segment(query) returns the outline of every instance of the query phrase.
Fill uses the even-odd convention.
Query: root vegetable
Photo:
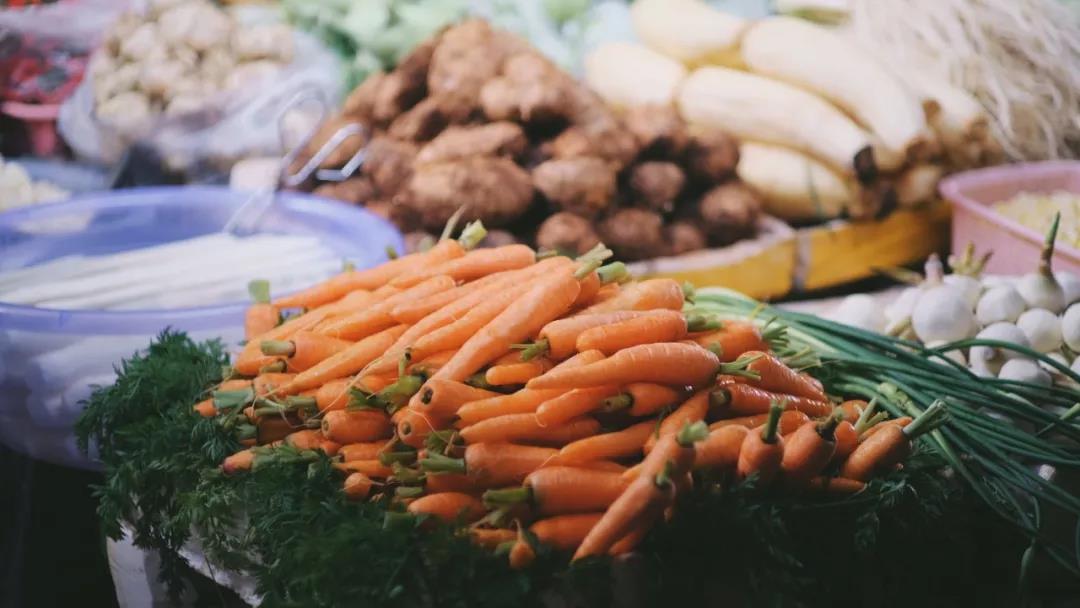
[[[678,255],[707,248],[707,238],[702,230],[692,222],[683,220],[675,222],[665,227],[664,231],[666,240],[668,244],[668,255]]]
[[[668,56],[690,65],[709,63],[737,63],[739,38],[746,27],[746,21],[698,0],[639,0],[631,6],[631,17],[636,35],[648,46]]]
[[[1080,352],[1080,304],[1074,304],[1067,309],[1062,317],[1061,324],[1061,329],[1064,343],[1075,352]]]
[[[605,121],[584,126],[573,126],[566,129],[549,144],[548,149],[551,156],[558,159],[586,157],[595,157],[607,160],[621,168],[631,163],[637,155],[639,150],[634,136],[618,123]]]
[[[1032,346],[1023,330],[1010,322],[998,322],[990,325],[981,330],[976,336],[977,339],[998,340],[1015,344],[1026,347]],[[970,359],[973,364],[981,364],[985,367],[998,369],[1004,361],[1016,358],[1025,358],[1023,354],[1007,349],[1001,349],[988,346],[975,346],[970,349]]]
[[[1064,290],[1052,272],[1052,260],[1055,242],[1060,221],[1060,213],[1055,218],[1046,238],[1037,270],[1023,276],[1017,284],[1017,290],[1029,307],[1046,309],[1053,313],[1060,313],[1066,306]]]
[[[1045,309],[1033,308],[1021,314],[1016,323],[1017,327],[1025,334],[1031,347],[1038,352],[1045,353],[1059,350],[1063,341],[1061,321],[1057,315]]]
[[[643,156],[659,158],[673,158],[682,154],[688,143],[688,136],[684,123],[676,110],[670,105],[642,105],[627,109],[623,118],[628,130],[635,138]]]
[[[712,242],[719,244],[727,244],[740,239],[752,233],[760,214],[761,204],[757,196],[742,183],[731,182],[713,188],[704,194],[699,204],[699,211],[704,230]]]
[[[628,261],[646,259],[661,256],[665,251],[665,246],[663,226],[663,217],[652,211],[631,208],[618,210],[605,218],[598,226],[598,231],[603,243],[610,247],[620,259]]]
[[[1065,271],[1054,273],[1064,292],[1065,296],[1066,305],[1070,305],[1080,300],[1080,277],[1073,273]]]
[[[440,230],[465,200],[470,203],[465,212],[463,219],[467,221],[480,220],[489,226],[501,226],[517,218],[529,207],[533,199],[533,188],[529,174],[508,158],[476,157],[449,162],[424,165],[416,168],[401,198],[401,203],[419,213],[421,225],[430,230]]]
[[[1050,375],[1037,364],[1033,361],[1028,359],[1013,359],[1008,361],[1002,366],[998,375],[999,379],[1022,382],[1044,386],[1049,386],[1051,383]]]
[[[627,42],[612,42],[597,47],[587,54],[584,60],[584,81],[610,105],[621,110],[643,105],[667,105],[673,102],[677,88],[687,74],[686,68],[677,61],[645,46]]]
[[[926,163],[912,166],[900,173],[897,177],[895,185],[897,202],[901,207],[910,207],[933,200],[937,193],[937,186],[945,171],[944,166]]]
[[[464,121],[479,110],[480,91],[484,84],[499,73],[505,59],[512,53],[527,49],[526,43],[507,33],[494,31],[484,20],[470,19],[451,27],[444,32],[434,50],[427,76],[427,86],[431,95],[441,97],[452,123]]]
[[[686,165],[691,177],[709,185],[721,182],[731,176],[739,162],[739,148],[735,140],[722,131],[714,129],[699,129],[692,132],[689,138],[686,153]]]
[[[415,161],[420,164],[449,161],[478,156],[504,156],[517,157],[523,153],[528,142],[523,131],[519,125],[508,122],[496,122],[487,124],[463,127],[455,126],[448,128],[419,150]]]
[[[537,190],[558,209],[575,213],[584,217],[593,217],[607,209],[611,204],[616,192],[616,174],[614,168],[607,162],[599,158],[582,157],[569,159],[555,159],[542,163],[532,171],[532,180]]]
[[[559,212],[548,217],[541,225],[537,233],[536,240],[538,248],[565,252],[574,255],[580,255],[590,250],[601,242],[590,220],[568,212]]]
[[[423,98],[425,93],[424,79],[410,78],[408,74],[399,70],[395,70],[383,77],[375,94],[372,110],[372,118],[378,123],[388,123],[413,106]]]
[[[976,306],[976,316],[979,323],[983,325],[987,325],[998,322],[1005,322],[1014,323],[1024,311],[1026,304],[1016,288],[1008,284],[994,286],[989,289],[980,297]]]
[[[413,162],[417,152],[417,146],[409,142],[404,142],[382,136],[375,136],[368,145],[365,160],[360,169],[362,174],[370,178],[379,196],[388,197],[396,193],[411,177]]]
[[[512,233],[506,230],[493,229],[488,231],[484,239],[479,242],[478,247],[488,248],[516,244],[520,242],[518,238]]]
[[[313,194],[352,203],[362,203],[372,200],[375,194],[375,190],[371,180],[363,176],[356,176],[340,182],[327,182],[314,189]]]
[[[388,135],[397,139],[413,141],[423,141],[428,140],[437,135],[447,124],[447,117],[440,107],[437,98],[428,97],[418,102],[415,106],[396,117],[388,127]]]
[[[953,341],[967,338],[974,334],[976,329],[975,318],[962,293],[955,287],[942,284],[928,289],[920,295],[912,313],[912,327],[919,339],[925,343],[939,341]]]
[[[961,293],[964,300],[972,309],[975,309],[980,298],[982,289],[979,280],[973,277],[961,274],[951,274],[943,277],[943,283],[954,287]]]
[[[630,174],[628,182],[633,202],[662,213],[670,212],[674,207],[675,201],[683,189],[686,183],[686,177],[681,168],[674,163],[659,161],[646,161],[632,168]]]
[[[783,147],[753,142],[743,142],[739,149],[736,173],[741,180],[761,195],[766,212],[792,222],[817,221],[839,217],[852,202],[854,197],[848,183],[827,165],[795,150]]]
[[[350,93],[343,103],[342,114],[358,121],[366,122],[371,121],[375,103],[375,96],[383,80],[386,76],[385,72],[377,71],[368,76],[365,80]]]
[[[837,308],[828,316],[835,321],[866,330],[880,333],[884,330],[886,323],[885,317],[880,305],[874,297],[867,294],[855,294],[845,298]]]

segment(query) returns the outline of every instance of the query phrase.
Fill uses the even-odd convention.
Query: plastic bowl
[[[241,337],[245,302],[185,309],[132,311],[51,310],[0,303],[0,441],[33,457],[61,464],[90,468],[94,465],[75,449],[71,427],[94,384],[109,384],[115,377],[113,369],[120,360],[147,346],[151,339],[167,328],[186,331],[195,339],[220,338],[235,345]],[[218,232],[235,210],[248,199],[249,194],[219,187],[160,187],[83,195],[64,202],[27,207],[0,214],[0,271],[20,268],[65,255],[113,253]],[[256,224],[256,232],[319,235],[327,246],[361,269],[385,260],[387,246],[403,250],[402,236],[391,224],[363,209],[309,195],[282,193]]]
[[[995,251],[985,268],[989,274],[1017,275],[1031,271],[1036,267],[1045,236],[993,210],[992,205],[1024,192],[1037,193],[1063,190],[1080,195],[1080,162],[1064,161],[1050,161],[1037,163],[1016,164],[962,172],[945,179],[940,184],[940,194],[953,204],[952,246],[954,253],[959,253],[969,243],[974,243],[979,251]],[[1054,264],[1055,270],[1080,272],[1080,250],[1060,242],[1055,247]]]

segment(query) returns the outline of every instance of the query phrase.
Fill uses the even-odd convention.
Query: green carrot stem
[[[655,484],[658,488],[665,489],[670,486],[672,482],[671,478],[674,471],[674,462],[670,460],[664,463],[664,465],[660,472],[655,476],[654,481]]]
[[[602,266],[597,269],[597,273],[601,283],[606,284],[614,282],[622,282],[630,277],[626,265],[622,262],[614,262],[609,264]]]
[[[1053,278],[1052,265],[1052,260],[1055,247],[1056,239],[1059,227],[1061,213],[1056,212],[1051,226],[1046,236],[1043,248],[1040,255],[1039,272],[1047,278]]]
[[[775,443],[777,437],[779,425],[779,421],[786,408],[786,399],[781,401],[773,400],[770,405],[767,422],[761,436],[764,442],[770,444]]]
[[[257,439],[257,428],[255,425],[247,424],[243,424],[236,427],[236,433],[237,439],[242,440]]]
[[[270,293],[270,285],[268,281],[260,279],[258,280],[253,280],[248,283],[248,292],[253,302],[263,304],[271,302]]]
[[[633,397],[627,393],[622,393],[603,400],[601,403],[600,411],[609,413],[613,412],[622,411],[630,408],[633,404]]]
[[[395,496],[399,498],[414,498],[423,494],[424,490],[421,486],[398,486],[395,490]]]
[[[500,489],[494,489],[485,491],[482,496],[482,500],[485,506],[491,508],[511,505],[532,503],[534,497],[531,488],[525,486],[516,488]]]
[[[467,209],[468,205],[466,204],[458,208],[448,219],[440,236],[439,241],[447,240],[452,236],[455,231],[457,226]]]
[[[295,343],[285,340],[265,340],[260,342],[260,349],[264,355],[271,356],[279,356],[292,357],[295,353]]]
[[[384,388],[375,394],[374,398],[377,402],[385,405],[387,410],[392,413],[398,409],[419,391],[425,379],[417,375],[407,375],[401,377],[395,382]]]
[[[411,468],[400,462],[391,462],[389,463],[383,463],[392,468],[394,480],[400,483],[409,484],[418,484],[423,482],[425,478],[425,474],[421,471]]]
[[[685,424],[676,436],[676,441],[680,446],[687,447],[691,447],[694,443],[704,440],[708,434],[708,426],[702,421],[697,421],[692,423],[688,422]]]
[[[557,250],[551,249],[539,249],[536,254],[536,261],[540,261],[551,258],[561,255]]]
[[[689,281],[684,281],[682,285],[682,289],[684,297],[684,300],[693,304],[696,299],[696,287]]]
[[[547,353],[551,347],[548,340],[545,338],[530,344],[518,344],[512,345],[512,348],[521,350],[520,360],[524,361],[528,361]]]
[[[342,267],[342,272],[345,273],[351,272],[356,270],[356,266],[354,262],[347,260],[343,260]]]
[[[391,245],[387,245],[385,248],[385,252],[389,260],[393,260],[398,259],[399,255],[396,249]]]
[[[858,436],[864,434],[867,430],[888,419],[888,414],[884,412],[879,412],[867,420],[866,424],[862,427],[856,426],[855,429]]]
[[[576,271],[574,275],[577,280],[582,280],[590,274],[600,268],[602,262],[599,260],[591,260],[582,263]]]
[[[465,380],[465,384],[466,384],[475,388],[492,391],[498,388],[486,381],[486,374],[483,372],[479,372],[469,377]]]
[[[454,446],[459,437],[458,433],[454,430],[450,429],[442,429],[444,430],[431,431],[425,439],[424,447],[431,453],[445,453],[449,448]]]
[[[760,374],[754,371],[745,369],[751,364],[758,360],[762,355],[758,355],[740,356],[736,361],[728,363],[722,363],[719,368],[717,374],[731,375],[749,378],[755,380],[760,380]]]
[[[283,360],[278,360],[266,365],[261,367],[258,371],[259,374],[270,373],[280,373],[286,371],[286,364]]]
[[[475,248],[487,235],[487,231],[482,222],[476,221],[468,224],[461,235],[458,240],[462,247],[467,250]]]
[[[914,439],[920,435],[933,430],[946,422],[948,413],[944,402],[940,401],[936,401],[903,429],[904,435],[910,439]]]
[[[844,415],[842,411],[837,410],[825,420],[817,424],[816,430],[821,437],[828,441],[833,441],[835,431],[840,422],[844,420]]]
[[[872,425],[871,420],[877,407],[878,399],[874,397],[861,412],[854,425],[856,431],[859,435]]]
[[[249,404],[254,400],[255,396],[253,389],[249,388],[226,391],[213,391],[212,396],[214,407],[219,410],[228,409]]]
[[[441,472],[466,474],[466,464],[463,458],[452,458],[436,453],[429,453],[427,457],[418,461],[419,465],[423,470],[436,473]]]
[[[398,451],[381,451],[378,455],[378,459],[383,465],[390,466],[395,463],[402,464],[410,464],[416,461],[417,453],[415,450],[402,450]]]
[[[311,410],[317,407],[317,400],[311,396],[306,396],[294,395],[286,398],[285,403],[287,407],[296,410]]]
[[[721,409],[727,406],[731,401],[731,395],[729,391],[723,388],[718,388],[710,392],[709,397],[709,405],[711,409]]]
[[[723,325],[718,317],[714,315],[708,315],[700,313],[691,313],[686,315],[687,327],[687,331],[691,333],[718,329]]]

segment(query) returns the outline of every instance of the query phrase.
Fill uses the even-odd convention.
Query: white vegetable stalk
[[[1038,269],[1034,272],[1024,275],[1017,284],[1017,290],[1030,308],[1042,308],[1054,313],[1060,313],[1066,306],[1065,291],[1052,272],[1052,260],[1057,233],[1060,222],[1060,213],[1057,213],[1047,235],[1041,254]]]
[[[847,181],[827,165],[798,151],[781,146],[745,141],[741,144],[736,173],[740,179],[762,196],[767,213],[789,221],[818,221],[837,217],[856,200]]]
[[[934,254],[927,264],[927,288],[919,298],[912,313],[912,327],[916,335],[923,343],[956,341],[970,337],[976,332],[977,327],[974,315],[962,291],[956,287],[942,282],[940,259]]]

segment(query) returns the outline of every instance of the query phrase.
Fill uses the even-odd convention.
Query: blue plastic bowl
[[[90,391],[90,383],[110,383],[113,367],[166,328],[186,331],[197,339],[219,337],[233,344],[241,338],[245,302],[182,309],[115,311],[41,309],[0,303],[0,442],[35,457],[73,466],[92,466],[75,451],[70,428]],[[0,214],[0,270],[16,269],[72,254],[106,254],[166,243],[220,231],[236,209],[248,199],[249,194],[220,187],[189,186],[148,188],[83,195],[63,202],[22,208]],[[358,207],[304,194],[281,193],[256,224],[256,233],[317,234],[328,247],[359,268],[369,267],[385,260],[388,245],[403,251],[402,236],[390,223]]]

